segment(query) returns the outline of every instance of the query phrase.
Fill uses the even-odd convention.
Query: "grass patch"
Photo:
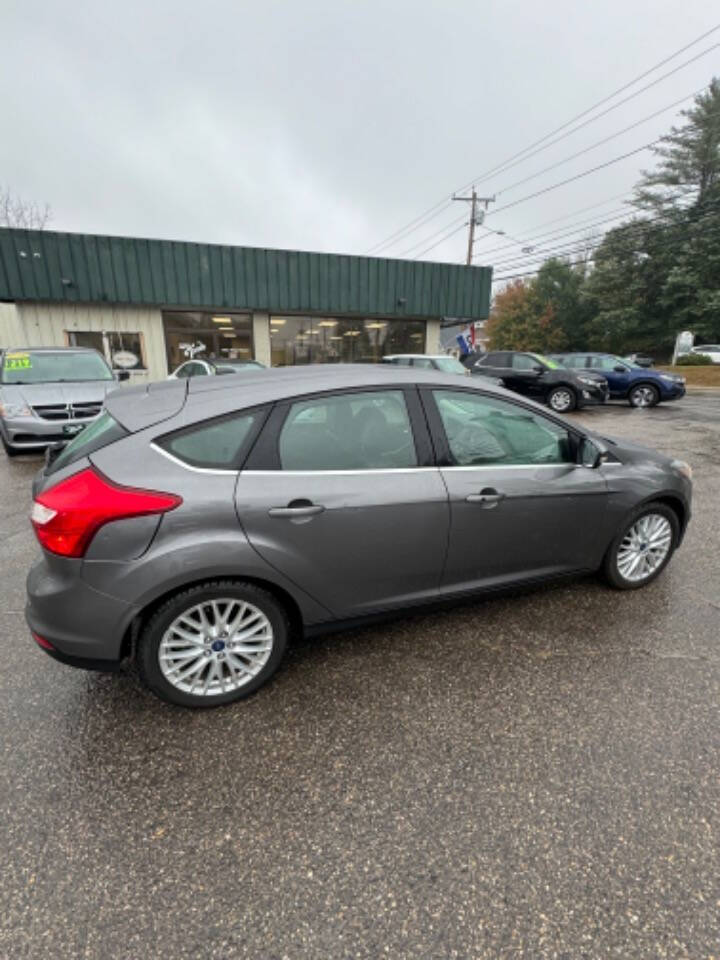
[[[685,377],[689,386],[720,387],[720,364],[714,364],[709,366],[661,366],[656,369],[674,373]]]

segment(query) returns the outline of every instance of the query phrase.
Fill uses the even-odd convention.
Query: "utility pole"
[[[475,187],[473,185],[471,196],[467,197],[458,197],[453,195],[452,200],[457,200],[471,203],[471,214],[469,224],[469,231],[466,264],[471,266],[472,262],[475,226],[483,223],[490,202],[495,202],[495,196],[491,197],[478,197]],[[477,207],[478,203],[484,204],[484,208],[478,212]]]

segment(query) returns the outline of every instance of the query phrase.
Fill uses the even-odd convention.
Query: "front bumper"
[[[89,586],[82,576],[83,561],[52,556],[43,553],[43,557],[32,566],[27,579],[27,600],[25,616],[31,631],[50,643],[53,649],[45,651],[63,662],[86,668],[112,670],[116,668],[121,659],[122,641],[137,611],[134,607]]]
[[[669,401],[679,399],[686,395],[686,387],[684,384],[670,385],[663,384],[661,388],[661,401]]]
[[[73,419],[58,421],[44,420],[34,416],[29,417],[0,418],[0,431],[6,443],[15,449],[40,450],[52,443],[60,441],[68,441],[96,418]]]
[[[609,398],[609,391],[607,386],[582,384],[581,405],[603,404],[607,402]]]

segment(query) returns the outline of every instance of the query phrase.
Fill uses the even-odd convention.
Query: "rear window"
[[[184,429],[155,441],[157,445],[181,461],[191,466],[208,469],[239,469],[242,458],[254,433],[254,428],[260,425],[265,415],[265,410],[254,410]]]
[[[46,469],[46,475],[50,475],[80,459],[128,435],[127,431],[105,410],[99,417],[87,426],[76,436],[65,447]]]

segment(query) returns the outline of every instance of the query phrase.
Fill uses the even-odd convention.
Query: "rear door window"
[[[195,468],[235,470],[239,468],[251,442],[265,417],[266,411],[262,409],[226,417],[181,430],[155,441],[156,445],[184,463]]]
[[[309,399],[292,404],[279,435],[280,469],[308,471],[390,469],[415,467],[418,463],[410,420],[403,391],[372,391]]]

